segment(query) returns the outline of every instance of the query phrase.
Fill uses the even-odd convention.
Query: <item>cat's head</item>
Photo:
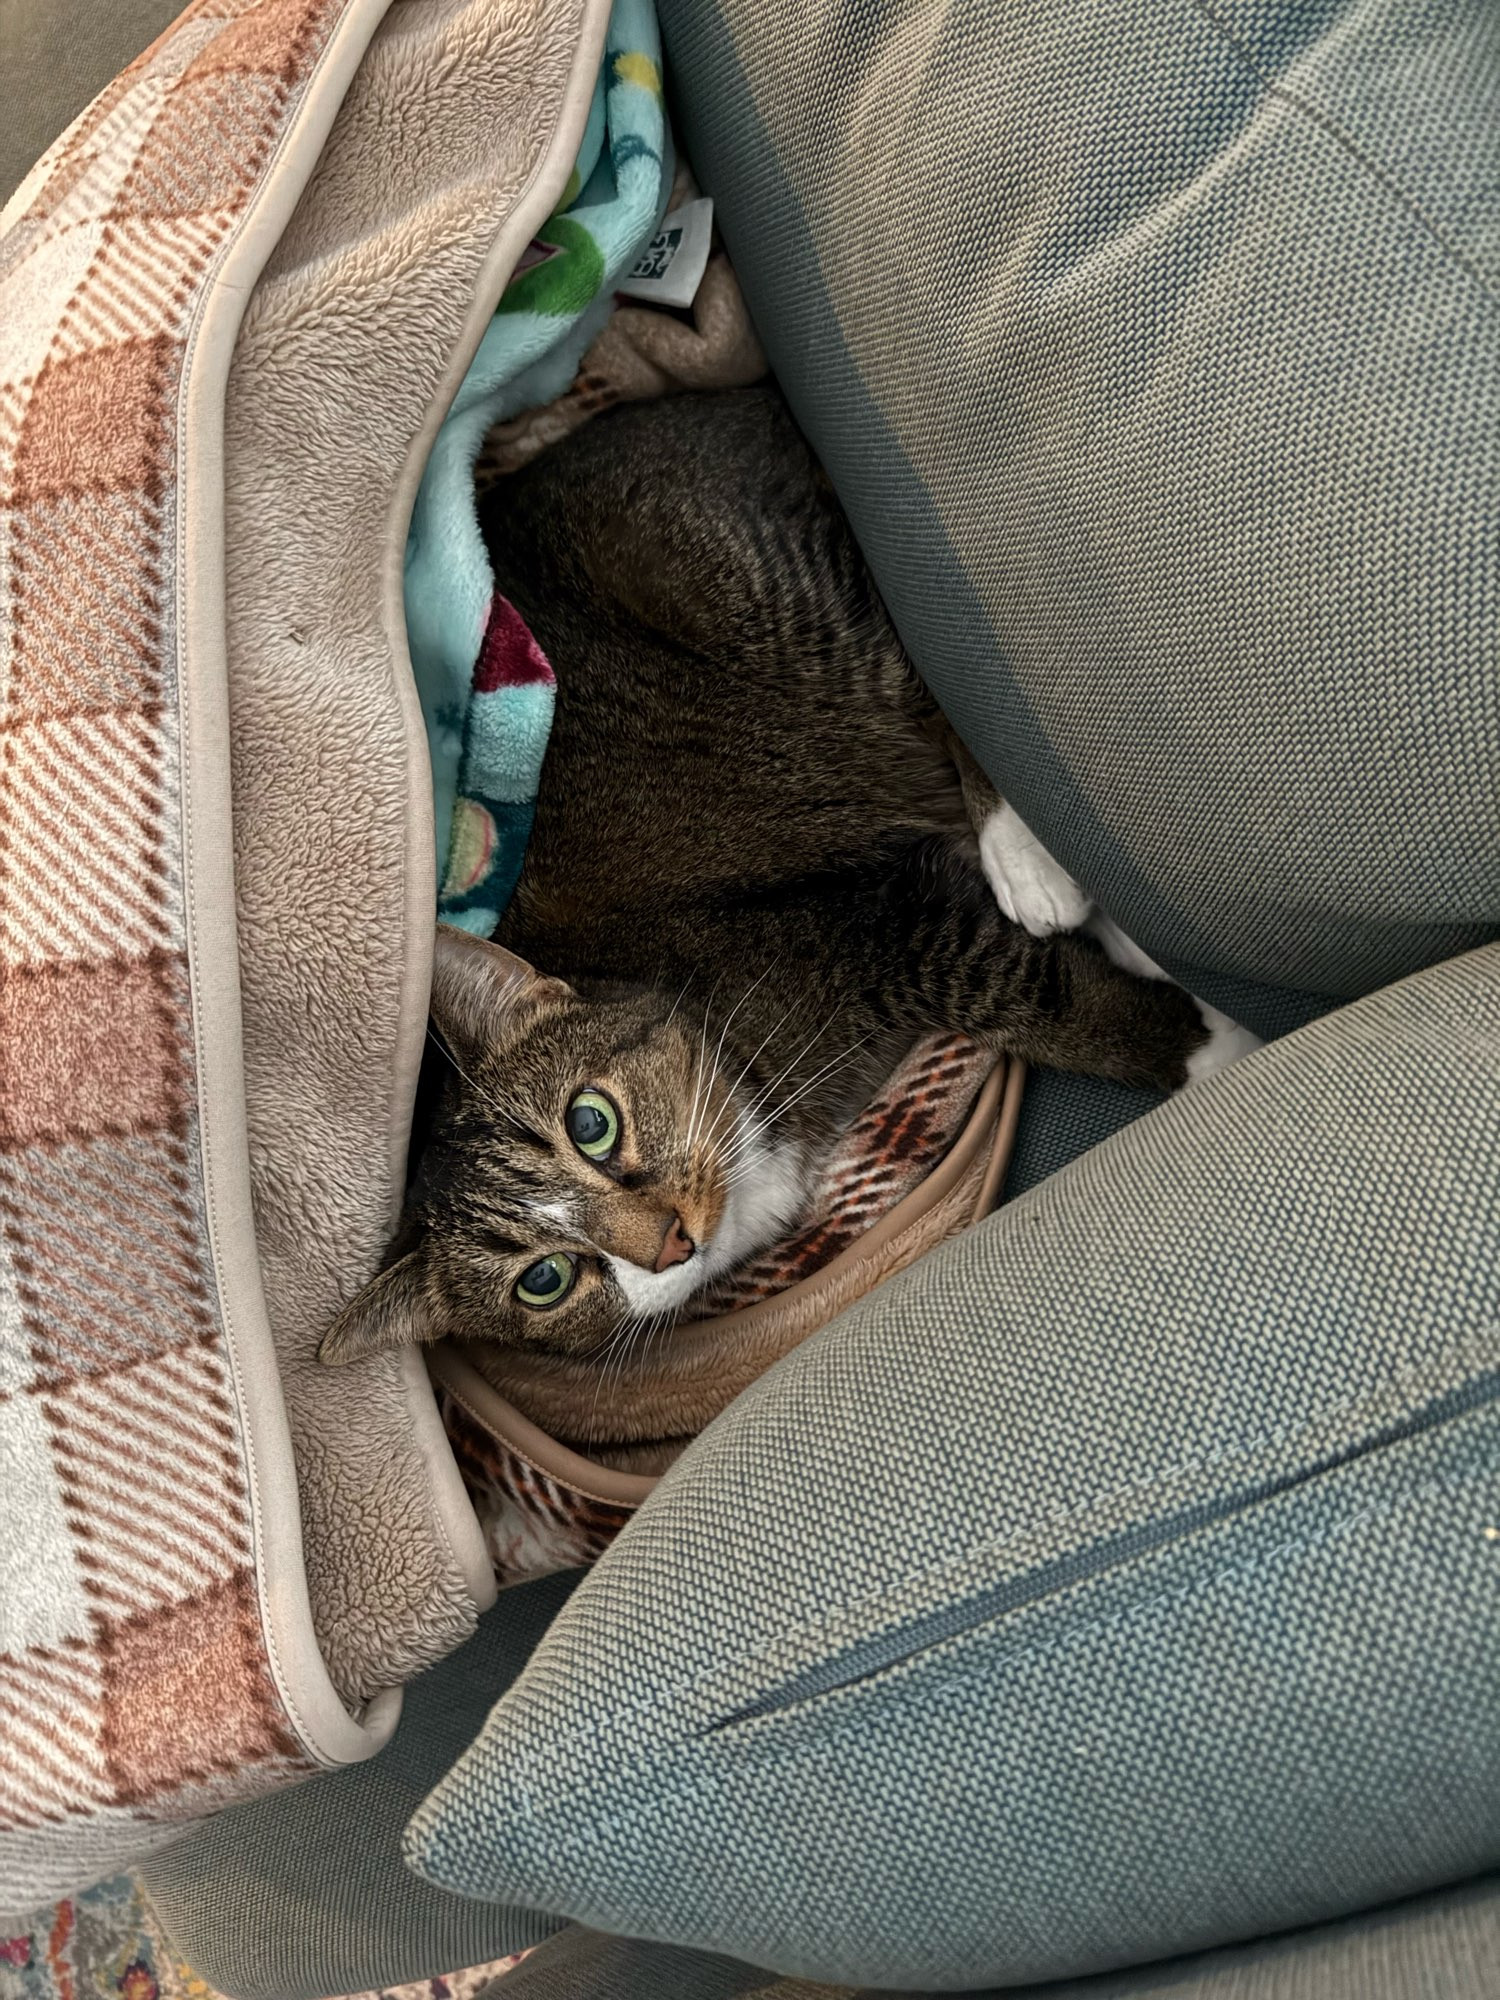
[[[452,1067],[398,1235],[382,1271],[339,1314],[319,1350],[323,1361],[339,1364],[375,1350],[445,1337],[531,1344],[578,1354],[601,1352],[625,1326],[679,1310],[704,1285],[774,1239],[795,1216],[802,1193],[794,1154],[763,1137],[738,1062],[720,1064],[703,1015],[650,992],[594,1003],[494,945],[443,925],[437,938],[431,1015]]]

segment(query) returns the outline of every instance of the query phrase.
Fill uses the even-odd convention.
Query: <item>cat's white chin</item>
[[[606,1261],[633,1313],[643,1318],[679,1307],[720,1277],[777,1240],[796,1220],[806,1202],[806,1171],[803,1149],[794,1141],[775,1145],[769,1141],[765,1124],[752,1113],[740,1112],[731,1151],[733,1179],[718,1226],[690,1259],[658,1273],[610,1255]]]

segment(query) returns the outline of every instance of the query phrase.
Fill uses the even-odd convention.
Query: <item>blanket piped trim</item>
[[[270,1668],[257,1597],[250,1480],[205,1211],[182,853],[176,555],[181,527],[178,410],[197,313],[345,10],[345,0],[200,0],[90,107],[30,175],[0,220],[0,1286],[0,1540],[7,1588],[0,1606],[0,1901],[24,1908],[99,1875],[181,1822],[309,1768]]]

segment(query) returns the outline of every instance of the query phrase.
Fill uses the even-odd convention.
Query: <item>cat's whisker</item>
[[[754,1127],[746,1131],[738,1147],[725,1155],[725,1166],[737,1165],[744,1153],[827,1077],[841,1068],[849,1066],[858,1052],[874,1037],[872,1031],[825,1064],[802,1083],[768,1116],[759,1120]]]
[[[601,1355],[607,1350],[610,1344],[625,1326],[630,1323],[633,1316],[628,1306],[626,1311],[619,1315],[603,1338],[591,1347],[582,1351],[588,1356]]]
[[[772,1079],[762,1087],[742,1111],[740,1129],[733,1135],[728,1151],[722,1156],[725,1161],[734,1159],[754,1138],[758,1128],[751,1123],[759,1108],[791,1073],[827,1031],[832,1022],[825,1021]]]
[[[597,1378],[588,1423],[588,1436],[593,1437],[597,1421],[600,1398],[608,1381],[610,1365],[617,1347],[622,1347],[627,1352],[640,1321],[627,1309],[612,1329],[603,1346],[600,1374]]]
[[[608,1388],[612,1361],[617,1385],[623,1385],[625,1369],[633,1351],[639,1346],[644,1351],[668,1315],[669,1309],[659,1309],[644,1320],[636,1320],[628,1324],[624,1338],[618,1342],[614,1354],[606,1358],[600,1382],[596,1386],[594,1409],[596,1413],[600,1395]],[[595,1418],[591,1415],[591,1429]]]
[[[676,1014],[692,983],[691,973],[684,983],[664,1023],[664,1027],[670,1026]]]
[[[778,1019],[757,1047],[746,1060],[730,1088],[726,1101],[725,1109],[733,1108],[734,1097],[750,1070],[772,1038],[778,1033],[790,1017],[792,1010],[789,1006]],[[711,1138],[718,1125],[718,1120],[708,1136]]]
[[[780,962],[779,953],[741,995],[724,1021],[716,1047],[710,1076],[718,1074],[725,1041],[730,1027],[739,1012]],[[725,1107],[721,1106],[713,1126],[705,1137],[705,1144],[722,1119]]]
[[[713,999],[721,982],[717,980],[705,1005],[700,1037],[700,1045],[697,1070],[695,1076],[687,1146],[687,1151],[691,1152],[692,1136],[696,1128],[700,1104],[700,1091],[704,1077],[707,1052],[707,1036],[709,1015]]]
[[[481,1087],[458,1061],[446,1044],[429,1023],[426,1029],[427,1037],[450,1064],[466,1085],[483,1101],[489,1104],[503,1116],[508,1115],[507,1110],[503,1103]]]
[[[874,1036],[871,1032],[831,1057],[809,1076],[796,1086],[791,1097],[783,1102],[767,1119],[761,1122],[760,1130],[783,1114],[788,1104],[804,1094],[827,1074],[849,1061]],[[783,1070],[775,1081],[779,1083],[800,1063],[819,1036],[815,1036]]]
[[[783,1117],[830,1073],[851,1065],[854,1058],[874,1037],[873,1030],[818,1071],[794,1092],[762,1123],[761,1132],[766,1131]]]
[[[707,1146],[711,1144],[727,1113],[734,1109],[735,1095],[749,1069],[771,1038],[787,1020],[791,1011],[788,1007],[755,1051],[746,1061],[732,1084],[727,1089],[723,1103],[711,1126],[703,1137],[702,1143]],[[736,1011],[775,967],[780,961],[778,956],[737,1004]],[[721,1034],[720,1048],[722,1049],[723,1038]],[[716,1054],[716,1069],[718,1059]]]
[[[700,1052],[701,1062],[701,1074],[696,1085],[686,1147],[686,1155],[690,1157],[701,1122],[711,1097],[712,1081],[715,1065],[707,1060],[706,1031]],[[705,1011],[704,1026],[707,1031],[713,996]]]

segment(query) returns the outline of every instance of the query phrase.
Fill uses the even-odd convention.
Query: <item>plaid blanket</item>
[[[334,39],[349,0],[202,0],[101,95],[40,162],[0,217],[0,1191],[0,1900],[23,1910],[170,1835],[173,1825],[309,1767],[268,1655],[256,1593],[254,1509],[241,1397],[217,1299],[201,1151],[180,784],[179,560],[185,500],[178,414],[207,300],[253,213],[265,172]]]

